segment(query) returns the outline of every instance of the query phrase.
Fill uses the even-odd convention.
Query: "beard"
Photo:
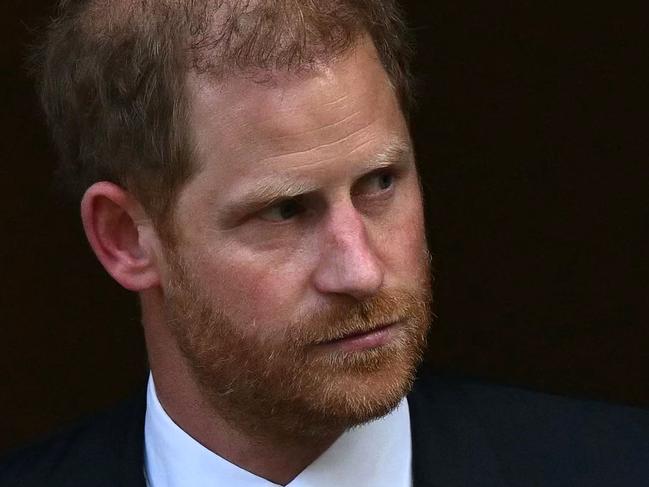
[[[238,322],[225,307],[207,295],[189,266],[176,254],[168,252],[170,271],[166,297],[168,324],[204,397],[216,413],[236,429],[253,438],[292,442],[300,438],[322,437],[383,416],[395,408],[409,391],[424,353],[430,321],[431,292],[428,262],[421,264],[426,277],[414,289],[386,291],[362,301],[350,299],[333,304],[326,309],[300,316],[288,323],[264,327],[260,323]],[[340,350],[323,344],[354,334],[362,333],[398,321],[390,340],[381,346],[352,352]]]

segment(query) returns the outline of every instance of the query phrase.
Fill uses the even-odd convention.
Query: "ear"
[[[132,291],[143,291],[160,284],[160,273],[156,251],[159,246],[156,233],[151,222],[142,206],[129,192],[114,184],[107,182],[100,182],[91,186],[86,192],[81,203],[81,213],[83,225],[87,238],[95,254],[108,273],[122,286]]]

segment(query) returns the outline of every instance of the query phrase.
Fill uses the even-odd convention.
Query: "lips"
[[[395,325],[398,321],[392,321],[392,322],[371,328],[363,331],[351,333],[345,335],[339,338],[334,339],[329,341],[323,342],[323,344],[334,344],[340,342],[373,334],[381,331]]]
[[[320,343],[318,347],[323,350],[349,352],[357,352],[382,347],[391,341],[397,332],[399,323],[397,320],[392,322],[359,332],[349,333],[339,338]]]

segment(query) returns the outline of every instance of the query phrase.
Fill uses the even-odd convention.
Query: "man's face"
[[[217,412],[248,433],[282,435],[319,434],[333,427],[347,427],[389,412],[407,392],[422,353],[429,321],[429,273],[420,190],[407,127],[392,88],[371,43],[362,42],[346,56],[306,74],[276,74],[262,82],[241,77],[217,84],[196,78],[190,79],[191,107],[190,123],[200,169],[180,194],[175,215],[176,244],[166,252],[165,293],[169,323],[199,385]]]

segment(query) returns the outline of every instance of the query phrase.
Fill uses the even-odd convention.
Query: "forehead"
[[[371,42],[364,40],[339,59],[301,73],[273,73],[262,78],[253,75],[216,83],[192,75],[188,82],[190,105],[190,129],[200,173],[218,171],[220,192],[225,198],[241,179],[262,177],[283,172],[292,177],[307,176],[329,171],[336,167],[368,159],[392,145],[409,142],[408,131],[395,92]]]

